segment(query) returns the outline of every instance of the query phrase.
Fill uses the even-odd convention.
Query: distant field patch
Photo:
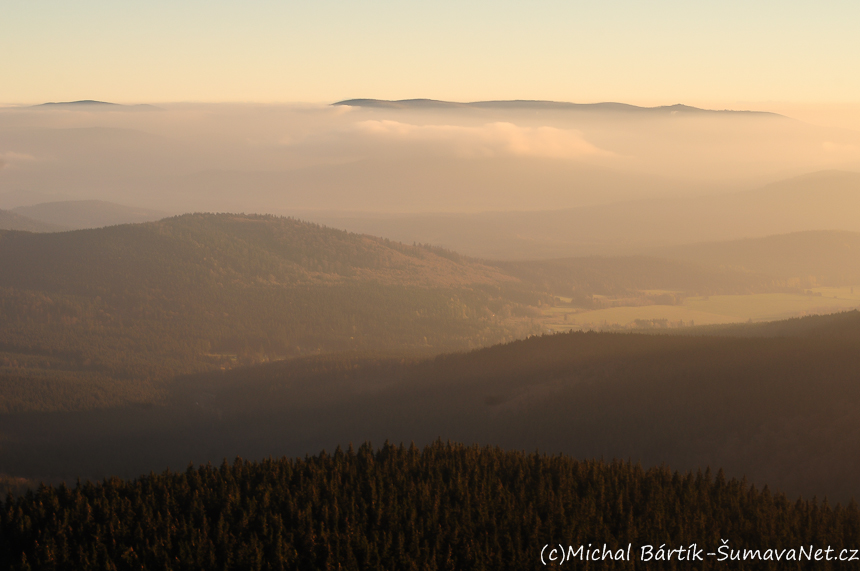
[[[822,288],[811,289],[808,294],[792,294],[778,293],[739,295],[720,295],[688,298],[680,305],[653,305],[584,310],[572,307],[558,306],[543,311],[542,323],[547,330],[564,331],[571,329],[601,329],[614,327],[633,328],[646,326],[667,327],[718,324],[751,321],[770,321],[805,315],[835,313],[860,307],[860,287]]]

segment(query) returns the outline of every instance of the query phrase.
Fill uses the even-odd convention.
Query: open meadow
[[[780,293],[763,293],[744,295],[717,295],[685,298],[680,305],[652,305],[612,307],[590,310],[574,307],[568,298],[561,298],[562,303],[552,307],[543,307],[540,320],[546,330],[553,331],[630,328],[656,328],[722,324],[752,321],[770,321],[808,315],[821,315],[840,312],[860,307],[860,287],[819,287],[802,294]]]

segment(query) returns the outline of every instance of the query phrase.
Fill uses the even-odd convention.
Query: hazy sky
[[[209,0],[205,1],[0,0],[0,103],[13,104],[90,99],[129,102],[193,101],[328,102],[350,97],[399,98],[424,97],[455,100],[531,98],[585,102],[611,100],[645,104],[689,103],[763,108],[778,102],[820,103],[860,101],[860,4],[857,0],[805,2],[795,0],[649,1],[616,0],[370,1]]]

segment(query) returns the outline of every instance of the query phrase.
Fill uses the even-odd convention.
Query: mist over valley
[[[309,555],[317,546],[348,545],[357,569],[394,555],[372,533],[466,549],[457,561],[472,561],[459,529],[503,529],[534,542],[551,520],[573,542],[575,526],[588,526],[588,538],[628,539],[635,525],[608,531],[595,522],[607,484],[628,510],[625,520],[656,534],[645,513],[661,512],[662,497],[689,498],[666,521],[697,517],[690,490],[708,499],[713,522],[782,517],[793,531],[774,532],[776,540],[809,536],[812,517],[832,542],[853,542],[856,524],[860,331],[860,134],[760,111],[526,101],[348,100],[332,105],[163,104],[123,105],[86,101],[0,108],[0,486],[12,494],[1,527],[14,532],[25,557],[48,561],[35,538],[53,525],[33,507],[46,504],[71,522],[75,500],[105,506],[124,493],[132,512],[106,506],[117,542],[103,542],[104,526],[94,519],[83,536],[70,526],[50,532],[70,545],[100,545],[105,561],[183,561],[193,568],[232,558],[268,558],[300,568],[303,561],[340,561],[342,557]],[[168,508],[182,539],[170,547],[159,524],[139,515]],[[416,516],[435,493],[455,516]],[[500,506],[478,492],[482,485],[511,492],[497,515],[483,517]],[[330,507],[353,514],[360,531],[333,531],[352,524],[325,514]],[[540,503],[547,494],[568,498],[569,509],[558,513]],[[148,505],[144,487],[186,504]],[[544,510],[527,526],[505,514]],[[526,471],[546,494],[532,498],[523,483]],[[531,561],[529,547],[511,548],[509,561]],[[249,531],[242,521],[260,516],[268,531]],[[669,534],[705,533],[699,524],[685,524]],[[26,561],[1,544],[0,562]],[[376,489],[387,489],[385,507],[376,507]]]

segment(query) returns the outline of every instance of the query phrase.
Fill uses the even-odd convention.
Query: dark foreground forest
[[[550,568],[651,569],[857,569],[860,534],[860,511],[855,503],[834,507],[819,501],[791,501],[782,495],[710,472],[682,473],[619,462],[579,461],[569,458],[439,443],[420,449],[387,444],[375,452],[370,445],[298,460],[243,461],[150,475],[130,482],[114,479],[68,487],[45,487],[3,504],[0,564],[13,569],[306,570],[324,569],[459,570],[479,569],[516,570]],[[615,557],[587,562],[584,550],[576,557],[578,546],[605,548]],[[669,561],[656,559],[667,550],[676,550]],[[560,550],[573,557],[561,563]]]

